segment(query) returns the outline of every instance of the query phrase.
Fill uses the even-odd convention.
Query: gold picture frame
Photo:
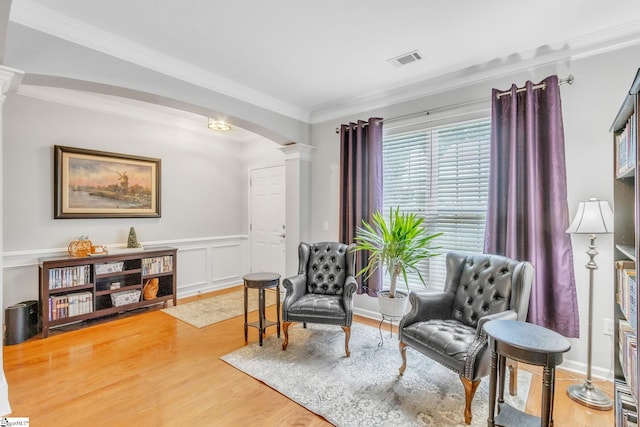
[[[160,181],[161,159],[54,145],[54,219],[83,218],[160,218]]]

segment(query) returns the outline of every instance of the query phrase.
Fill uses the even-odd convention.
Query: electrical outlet
[[[604,320],[603,331],[604,335],[611,336],[613,335],[613,320],[609,318],[605,318]]]

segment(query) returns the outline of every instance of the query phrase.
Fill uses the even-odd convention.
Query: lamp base
[[[604,411],[612,409],[612,402],[602,391],[598,389],[589,382],[585,382],[583,385],[572,385],[567,388],[567,395],[573,400],[587,407]]]

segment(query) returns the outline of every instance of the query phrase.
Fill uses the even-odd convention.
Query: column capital
[[[16,91],[22,80],[24,76],[24,72],[23,71],[0,65],[0,94],[5,95],[10,91]]]
[[[285,154],[285,161],[290,160],[298,160],[311,161],[312,156],[314,151],[315,151],[315,147],[303,144],[297,143],[291,143],[293,144],[285,145],[279,149]]]

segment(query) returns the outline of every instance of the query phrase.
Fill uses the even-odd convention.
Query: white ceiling
[[[76,0],[13,0],[10,18],[13,22],[166,74],[180,75],[183,80],[215,86],[219,92],[310,122],[316,122],[354,107],[403,94],[403,99],[426,91],[430,84],[454,75],[460,78],[479,79],[478,71],[499,73],[506,65],[522,69],[537,64],[584,55],[621,45],[640,42],[640,0],[540,0],[533,2],[506,0],[397,0],[269,0],[120,0],[98,1]],[[417,49],[424,56],[424,60],[401,67],[393,67],[386,60]]]

